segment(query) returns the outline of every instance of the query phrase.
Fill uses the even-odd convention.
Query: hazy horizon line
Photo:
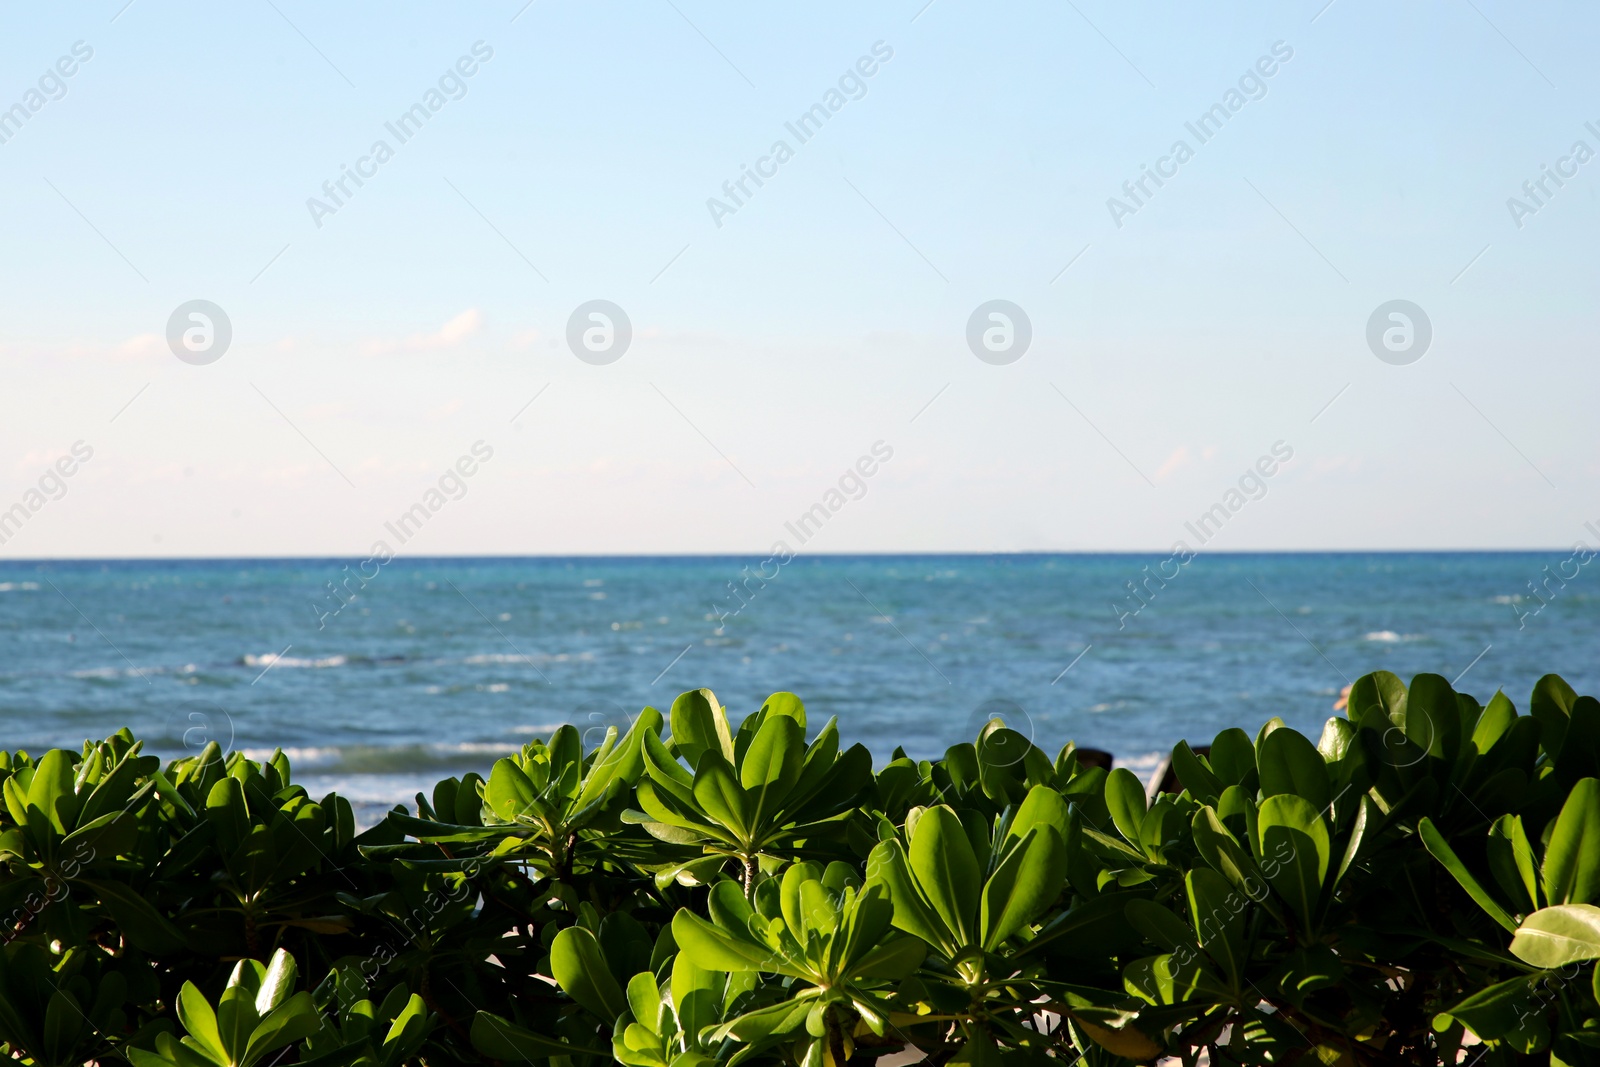
[[[1171,548],[1129,549],[889,551],[827,552],[795,553],[794,560],[817,558],[839,560],[862,559],[927,559],[950,558],[975,559],[1109,557],[1139,557],[1169,553]],[[476,553],[407,555],[394,557],[393,562],[551,561],[727,560],[769,555],[768,549],[744,552],[532,553]],[[1510,548],[1299,548],[1213,550],[1198,552],[1194,556],[1403,556],[1532,555],[1568,551],[1563,545]],[[0,565],[179,563],[275,563],[345,561],[365,558],[361,553],[347,554],[159,556],[93,556],[0,558]]]

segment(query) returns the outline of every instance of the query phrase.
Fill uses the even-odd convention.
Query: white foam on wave
[[[1371,642],[1392,643],[1420,640],[1424,639],[1426,635],[1416,634],[1403,635],[1391,630],[1380,630],[1366,633],[1363,639]]]
[[[33,582],[22,582],[18,583],[8,582],[0,582],[0,592],[25,591],[35,591],[40,588],[38,584]]]
[[[1169,757],[1170,752],[1150,752],[1126,757],[1116,756],[1114,765],[1132,771],[1148,789],[1151,780],[1163,761]]]
[[[257,667],[264,668],[270,666],[286,668],[297,668],[314,669],[339,667],[348,664],[348,657],[341,655],[316,658],[293,657],[275,653],[267,653],[259,656],[247,654],[241,659],[245,667]]]
[[[341,751],[338,747],[326,746],[316,746],[302,747],[292,746],[281,749],[290,760],[291,764],[328,765],[339,762]],[[275,750],[260,748],[245,748],[241,750],[245,757],[253,761],[264,762],[272,757]]]

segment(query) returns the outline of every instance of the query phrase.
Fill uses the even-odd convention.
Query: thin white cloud
[[[1161,481],[1171,474],[1193,462],[1189,447],[1185,444],[1180,444],[1158,468],[1154,475],[1155,480]]]
[[[453,348],[475,335],[482,327],[482,316],[478,308],[469,308],[447,321],[435,332],[423,334],[414,334],[402,340],[381,340],[369,342],[364,349],[369,355],[380,355],[403,351],[429,351]]]

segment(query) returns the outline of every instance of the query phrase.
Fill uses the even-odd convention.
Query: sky
[[[1166,551],[1219,506],[1228,519],[1207,547],[1223,550],[1544,548],[1600,539],[1600,459],[1593,430],[1600,130],[1593,7],[1481,0],[1396,6],[1353,0],[1231,5],[908,2],[777,7],[691,1],[321,5],[283,0],[225,5],[114,0],[5,10],[0,28],[0,557],[368,555],[404,514],[427,513],[405,550],[422,554],[757,553],[793,539],[788,526],[820,505],[831,517],[807,551]]]

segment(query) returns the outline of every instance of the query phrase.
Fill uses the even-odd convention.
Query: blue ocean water
[[[380,566],[332,559],[0,563],[0,747],[72,746],[127,725],[164,756],[194,751],[210,740],[257,755],[281,746],[313,793],[336,787],[372,811],[492,759],[565,721],[599,734],[651,704],[665,711],[680,690],[708,686],[739,716],[777,689],[799,692],[817,723],[837,715],[845,740],[865,743],[881,761],[898,745],[914,756],[935,756],[997,712],[1052,752],[1068,739],[1111,750],[1122,764],[1147,772],[1178,738],[1205,741],[1226,726],[1254,727],[1274,715],[1315,736],[1343,685],[1370,670],[1441,673],[1484,701],[1500,687],[1521,707],[1541,673],[1560,672],[1581,692],[1600,692],[1600,621],[1591,569],[1563,552],[1504,553],[1204,555],[1187,563],[1130,555],[800,557],[784,564],[747,558],[402,559]]]

